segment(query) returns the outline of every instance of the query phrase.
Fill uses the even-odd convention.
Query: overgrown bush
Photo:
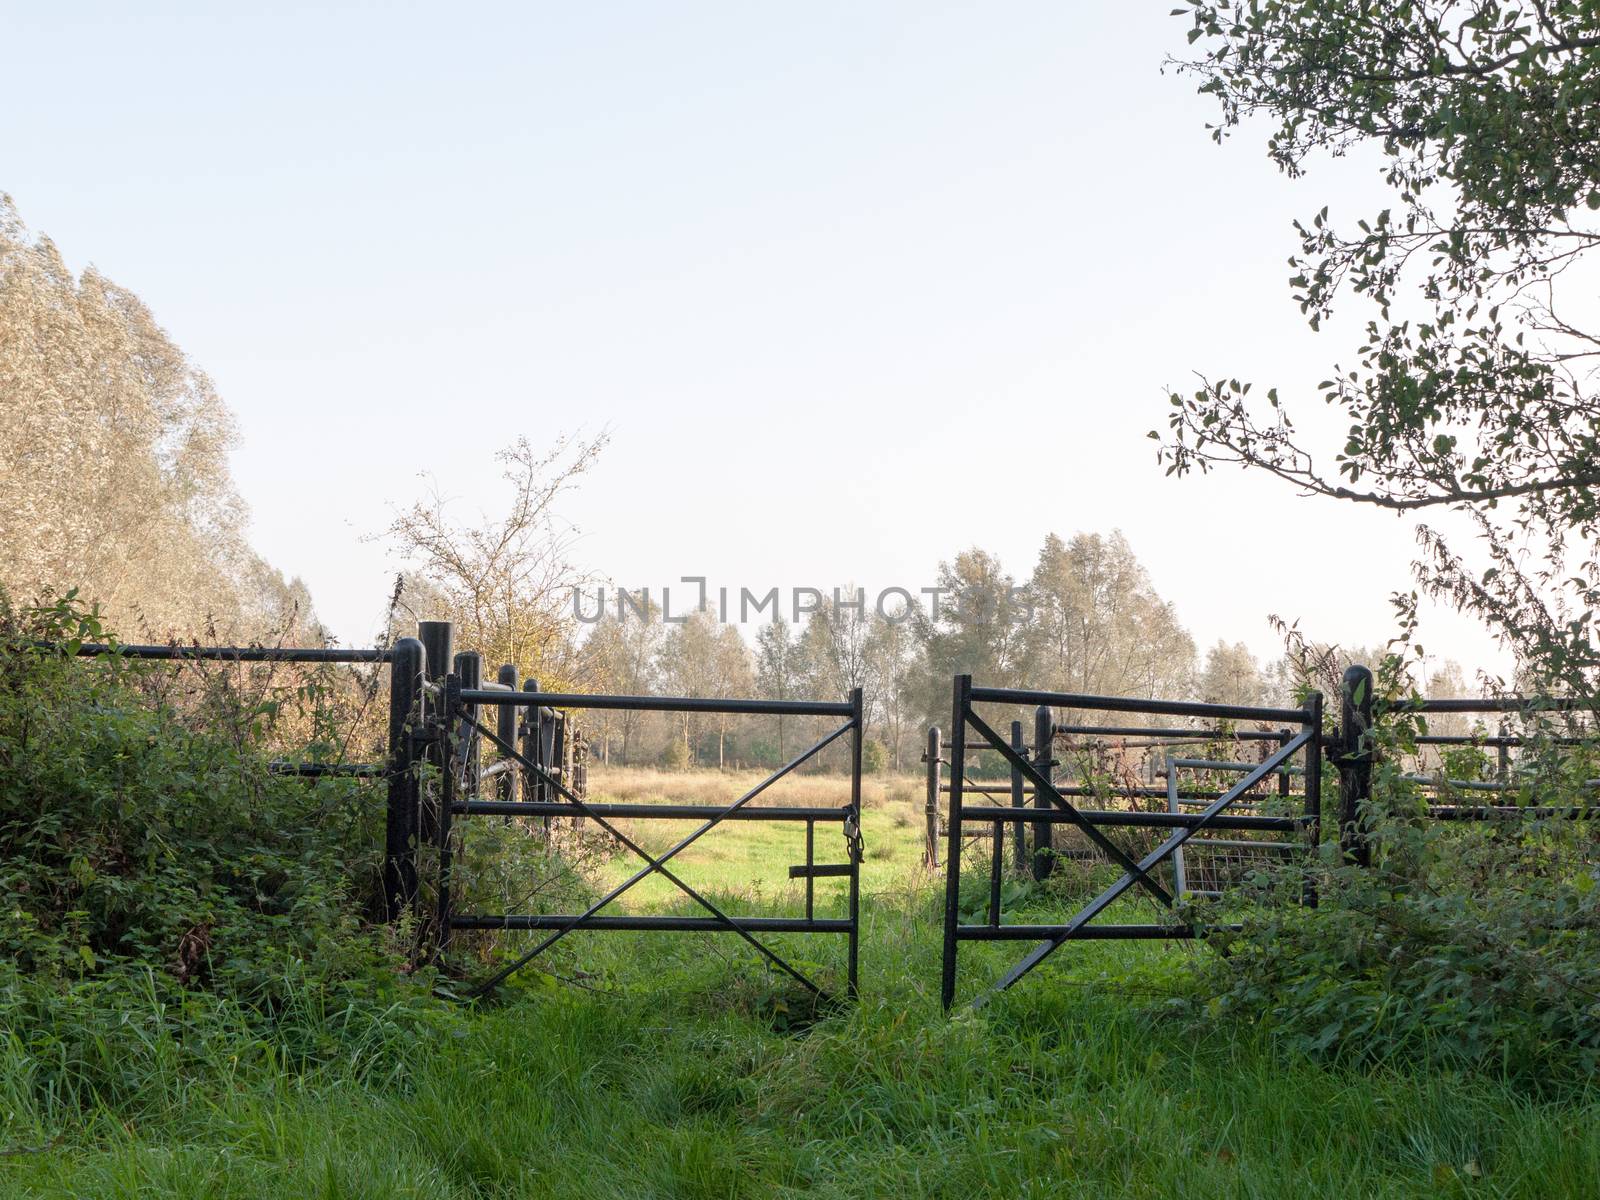
[[[1369,868],[1342,863],[1332,829],[1319,861],[1246,891],[1213,915],[1241,924],[1239,932],[1219,935],[1224,953],[1204,959],[1208,1017],[1227,1015],[1262,1022],[1296,1046],[1317,1055],[1372,1062],[1416,1059],[1492,1070],[1540,1083],[1586,1076],[1600,1068],[1600,850],[1590,823],[1520,815],[1485,821],[1441,821],[1427,817],[1428,798],[1400,765],[1424,727],[1420,718],[1392,710],[1377,721],[1373,737],[1378,755],[1368,816],[1375,859]],[[1563,808],[1593,804],[1595,792],[1584,781],[1596,772],[1589,749],[1551,744],[1525,750],[1510,793],[1498,793],[1494,803]],[[1456,779],[1487,772],[1488,759],[1469,747],[1442,764]],[[1314,884],[1320,903],[1314,910],[1294,903],[1305,883]],[[1463,793],[1451,803],[1482,804],[1482,793]],[[1323,794],[1336,796],[1336,776],[1330,768]]]
[[[382,987],[395,973],[382,936],[364,921],[378,877],[383,807],[382,791],[337,778],[310,780],[270,773],[261,740],[281,701],[269,698],[246,716],[245,733],[151,698],[147,676],[172,667],[139,664],[116,656],[73,658],[76,643],[104,638],[97,617],[68,598],[50,607],[0,611],[0,899],[0,955],[35,987],[58,987],[130,968],[151,969],[159,986],[215,991],[267,1010],[280,1003],[298,982],[313,981],[358,993]]]

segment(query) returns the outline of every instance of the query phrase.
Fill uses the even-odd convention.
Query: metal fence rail
[[[1346,861],[1361,866],[1372,865],[1374,822],[1370,809],[1375,748],[1372,737],[1374,722],[1374,680],[1370,669],[1354,664],[1344,672],[1341,689],[1341,714],[1338,739],[1331,756],[1339,771],[1339,817],[1341,850]],[[1495,734],[1418,734],[1414,741],[1420,746],[1492,747],[1496,752],[1495,781],[1466,780],[1412,773],[1410,782],[1442,792],[1511,792],[1511,751],[1535,744],[1569,747],[1600,742],[1600,729],[1590,733],[1512,735],[1503,721]],[[1505,696],[1473,698],[1413,698],[1390,702],[1385,709],[1389,714],[1516,715],[1532,719],[1544,714],[1591,714],[1593,702],[1569,697]],[[1431,803],[1424,809],[1429,818],[1444,821],[1600,820],[1600,806],[1579,806]],[[1585,787],[1600,787],[1600,781],[1586,781]]]

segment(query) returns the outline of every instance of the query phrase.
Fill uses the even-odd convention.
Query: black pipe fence
[[[1428,732],[1413,737],[1419,747],[1472,747],[1496,750],[1495,780],[1453,779],[1444,774],[1413,773],[1402,778],[1430,790],[1447,803],[1428,803],[1424,811],[1430,819],[1448,821],[1533,820],[1543,819],[1582,820],[1600,819],[1600,804],[1569,806],[1506,804],[1467,805],[1453,799],[1454,793],[1506,793],[1518,790],[1512,782],[1512,751],[1532,746],[1576,747],[1600,742],[1600,732],[1512,734],[1503,719],[1494,733],[1445,734]],[[1362,866],[1372,865],[1375,818],[1370,809],[1375,750],[1372,733],[1374,722],[1374,680],[1369,668],[1355,664],[1345,671],[1341,686],[1341,718],[1330,758],[1339,771],[1339,820],[1341,849],[1346,861]],[[1537,723],[1549,714],[1570,717],[1592,712],[1592,702],[1568,697],[1503,696],[1476,698],[1413,698],[1389,703],[1387,713],[1516,717]],[[1587,780],[1582,786],[1600,791],[1600,780]]]
[[[1104,745],[1118,752],[1132,748],[1167,750],[1182,745],[1211,745],[1228,742],[1277,742],[1280,746],[1289,735],[1285,730],[1198,726],[1194,727],[1057,723],[1050,705],[1035,707],[1032,744],[1021,741],[1022,722],[1012,721],[1012,748],[1029,751],[1034,767],[1052,781],[1054,770],[1063,764],[1055,755],[1056,739],[1066,739],[1067,748]],[[935,726],[929,728],[922,760],[926,768],[923,845],[923,865],[933,870],[940,866],[940,843],[946,834],[942,818],[947,806],[943,800],[953,788],[944,773],[946,767],[956,769],[941,729]],[[1053,870],[1058,854],[1052,842],[1054,822],[1044,816],[1026,822],[1012,821],[1014,856],[1018,872],[1031,871],[1036,881],[1045,879]],[[1037,809],[1049,810],[1050,805],[1012,762],[1007,779],[972,778],[965,765],[968,757],[994,752],[991,746],[973,741],[962,748],[964,790],[988,797],[1008,798],[1013,807],[1023,807],[1031,799]],[[1168,787],[1118,787],[1116,795],[1127,800],[1166,798]],[[1064,797],[1091,798],[1101,794],[1102,788],[1055,781],[1055,790]],[[1194,799],[1214,799],[1222,796],[1222,789],[1196,788],[1184,793]]]
[[[377,648],[81,644],[71,652],[148,660],[389,665],[388,747],[383,762],[270,762],[269,771],[296,777],[382,779],[386,787],[384,912],[394,922],[419,907],[419,850],[437,853],[437,884],[429,920],[442,950],[455,930],[531,931],[546,935],[475,989],[486,992],[574,931],[718,931],[736,934],[769,963],[820,997],[822,986],[761,939],[769,934],[843,934],[848,994],[858,993],[859,967],[863,697],[858,688],[843,702],[545,693],[509,663],[485,680],[481,654],[454,650],[454,628],[448,622],[421,622],[417,635]],[[927,739],[924,863],[937,869],[943,840],[945,880],[941,998],[947,1010],[955,999],[961,942],[1037,942],[978,1001],[1012,986],[1070,940],[1194,938],[1198,931],[1187,922],[1111,923],[1100,919],[1122,896],[1142,893],[1171,910],[1185,894],[1217,895],[1248,862],[1294,857],[1321,840],[1323,755],[1338,771],[1338,842],[1346,862],[1371,864],[1374,700],[1372,673],[1356,665],[1343,674],[1338,728],[1325,737],[1319,693],[1297,709],[975,687],[969,675],[954,677],[951,736],[930,728]],[[843,722],[729,804],[592,802],[588,797],[587,746],[573,715],[588,710],[827,717]],[[456,819],[485,816],[533,821],[548,834],[556,820],[592,824],[644,861],[644,866],[581,913],[457,913],[452,893]],[[1435,791],[1425,815],[1450,822],[1600,819],[1600,804],[1514,804],[1513,754],[1531,746],[1579,746],[1600,740],[1581,723],[1553,733],[1547,720],[1580,716],[1590,705],[1571,699],[1498,697],[1413,700],[1390,705],[1389,713],[1500,717],[1495,732],[1420,733],[1418,747],[1474,747],[1495,751],[1494,779],[1456,779],[1413,772],[1411,782]],[[723,823],[751,821],[800,823],[805,827],[805,860],[787,872],[805,883],[803,916],[730,916],[670,868],[671,860]],[[1004,867],[1042,881],[1068,852],[1120,866],[1122,875],[1061,924],[1005,924],[1001,901]],[[1070,748],[1165,750],[1165,787],[1118,784],[1110,793],[1129,808],[1081,807],[1076,801],[1104,801],[1108,790],[1091,780],[1057,779],[1059,738]],[[836,741],[849,737],[848,801],[839,807],[755,804],[768,788]],[[704,910],[704,916],[602,912],[644,879],[661,876]],[[960,903],[962,852],[969,838],[990,851],[986,920],[964,921]],[[658,856],[647,851],[617,822],[694,821],[697,827]],[[846,915],[818,917],[815,880],[847,879]],[[1004,734],[985,721],[979,707],[1034,709],[1031,745],[1019,719]],[[1200,724],[1060,722],[1057,712],[1131,714]],[[845,841],[844,862],[816,861],[817,826],[839,826]],[[1119,829],[1147,832],[1150,849],[1130,852],[1104,832]],[[1184,756],[1182,746],[1238,746],[1238,758]],[[999,758],[1005,778],[973,778],[981,752]],[[1056,827],[1071,826],[1087,848],[1071,852],[1057,842]],[[1193,869],[1201,854],[1219,855],[1225,866]],[[1511,732],[1511,719],[1529,722],[1535,732]],[[1300,900],[1315,906],[1315,889],[1307,882]],[[1600,778],[1581,785],[1600,792]]]
[[[113,655],[136,660],[254,664],[368,664],[389,666],[389,716],[386,753],[384,762],[269,762],[271,773],[310,779],[335,777],[384,780],[387,789],[383,881],[385,919],[392,922],[415,910],[418,902],[417,847],[434,843],[438,836],[437,806],[424,781],[437,776],[444,761],[439,749],[443,720],[436,694],[453,670],[477,685],[481,675],[481,656],[472,651],[453,655],[454,629],[450,622],[420,622],[417,638],[399,638],[392,646],[371,648],[127,644],[114,642],[80,644],[72,649],[79,658]],[[586,794],[585,742],[568,731],[566,715],[545,707],[532,711],[521,705],[500,707],[501,727],[523,737],[517,722],[526,721],[532,760],[542,772],[566,779],[579,795]],[[504,795],[515,796],[529,772],[507,759],[484,771],[477,746],[472,747],[470,770],[475,783],[493,777]],[[516,679],[516,667],[502,666],[499,680]],[[552,759],[557,752],[565,756],[564,763]]]

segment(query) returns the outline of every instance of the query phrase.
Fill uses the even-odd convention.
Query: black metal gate
[[[825,990],[757,936],[778,933],[845,934],[847,990],[854,997],[858,986],[859,886],[863,695],[855,688],[847,702],[756,700],[528,692],[501,687],[463,687],[460,675],[450,674],[438,690],[442,707],[443,771],[437,834],[439,857],[438,924],[442,941],[455,929],[546,931],[546,937],[474,988],[484,994],[575,930],[723,931],[738,935],[769,963],[821,999]],[[515,744],[503,719],[494,730],[479,720],[479,706],[528,711],[590,710],[830,717],[844,722],[727,805],[594,802],[579,794],[560,773]],[[578,914],[474,914],[454,912],[451,902],[451,818],[477,815],[588,819],[645,863],[638,871]],[[804,916],[731,916],[667,866],[671,860],[723,822],[748,820],[804,823],[806,861],[789,869],[790,878],[805,880]],[[849,799],[840,807],[780,807],[753,804],[764,791],[837,740],[850,737]],[[602,915],[602,910],[651,874],[661,875],[705,911],[705,915]],[[476,795],[479,776],[471,769],[482,741],[495,746],[504,761],[519,764],[530,783],[526,799],[481,799]],[[615,823],[622,820],[698,821],[698,826],[659,856],[652,855]],[[848,879],[847,916],[821,919],[813,910],[816,878]],[[839,826],[845,839],[845,862],[818,864],[814,858],[817,825]]]
[[[1174,892],[1153,876],[1155,871],[1201,831],[1231,830],[1296,834],[1313,847],[1320,838],[1322,751],[1322,695],[1313,693],[1303,710],[1140,699],[973,686],[969,674],[955,677],[949,758],[953,765],[949,787],[941,999],[946,1010],[955,1002],[959,946],[962,941],[1032,941],[1038,943],[977,1001],[1009,988],[1070,940],[1191,938],[1197,931],[1187,923],[1098,924],[1094,922],[1118,899],[1137,886],[1167,908],[1175,906]],[[1239,780],[1208,799],[1200,812],[1097,810],[1079,809],[1066,795],[1085,789],[1058,786],[1051,777],[1049,743],[1043,743],[1031,761],[1014,739],[1005,739],[974,710],[978,703],[1228,721],[1243,720],[1298,727],[1258,764],[1239,771]],[[998,896],[1004,826],[1021,822],[1037,828],[1070,823],[1125,874],[1061,924],[1002,924]],[[965,805],[965,763],[969,730],[1007,762],[1032,793],[1037,806]],[[986,923],[962,923],[960,913],[960,875],[965,823],[982,822],[993,826],[993,889]],[[1261,782],[1274,775],[1287,780],[1286,768],[1297,755],[1303,755],[1303,810],[1300,816],[1241,815],[1233,806]],[[1169,829],[1173,832],[1146,854],[1136,859],[1104,834],[1103,827]],[[1308,890],[1302,901],[1314,905],[1316,896]]]

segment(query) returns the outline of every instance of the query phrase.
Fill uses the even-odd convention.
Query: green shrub
[[[680,739],[673,737],[667,743],[660,756],[660,763],[663,768],[676,771],[687,770],[690,764],[690,755],[687,745]]]
[[[866,774],[880,774],[887,768],[889,757],[888,750],[884,743],[876,739],[868,739],[862,745],[862,771]]]
[[[1415,750],[1421,720],[1393,713],[1380,723],[1369,818],[1375,861],[1367,868],[1343,864],[1331,840],[1316,864],[1284,872],[1203,915],[1239,922],[1240,928],[1213,941],[1226,953],[1201,959],[1208,1020],[1224,1014],[1262,1023],[1295,1046],[1313,1054],[1369,1062],[1419,1061],[1487,1069],[1540,1084],[1590,1076],[1600,1067],[1600,902],[1594,837],[1588,823],[1520,816],[1490,821],[1441,822],[1426,816],[1427,798],[1399,764],[1402,754]],[[1588,749],[1551,746],[1523,753],[1516,790],[1494,802],[1574,808],[1593,802],[1584,778],[1596,773]],[[1455,771],[1488,771],[1488,763],[1471,750],[1450,764]],[[1306,883],[1314,884],[1320,901],[1314,910],[1294,903]],[[1323,795],[1337,795],[1335,773],[1330,768]],[[1462,804],[1481,803],[1481,792],[1459,797]]]
[[[76,660],[74,643],[103,637],[97,618],[68,599],[51,607],[0,614],[0,885],[6,917],[0,924],[0,952],[37,985],[58,986],[135,967],[149,969],[162,986],[211,990],[263,1007],[281,1003],[292,980],[321,981],[360,991],[379,985],[394,973],[381,938],[363,919],[379,874],[383,804],[382,790],[339,779],[308,780],[269,773],[260,740],[278,701],[265,699],[244,725],[209,726],[205,717],[152,698],[149,675],[172,667],[142,665],[113,656]]]

